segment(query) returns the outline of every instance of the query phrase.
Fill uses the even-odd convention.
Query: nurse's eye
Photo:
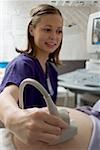
[[[50,32],[52,30],[49,28],[44,28],[43,30],[46,32]]]
[[[62,34],[62,30],[58,30],[57,32],[58,34]]]

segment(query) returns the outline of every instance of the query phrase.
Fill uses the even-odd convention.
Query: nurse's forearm
[[[9,122],[10,121],[11,121],[13,117],[14,119],[14,116],[18,115],[21,110],[18,106],[16,101],[12,95],[8,93],[4,92],[3,91],[0,95],[0,119],[4,124],[6,127]]]

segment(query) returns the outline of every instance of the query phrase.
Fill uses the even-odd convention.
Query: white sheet
[[[16,150],[13,144],[11,139],[11,135],[8,130],[4,128],[0,128],[0,150]]]

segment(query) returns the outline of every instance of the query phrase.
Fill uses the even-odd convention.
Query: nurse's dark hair
[[[29,31],[30,26],[31,24],[34,28],[36,26],[41,18],[42,15],[51,14],[59,14],[62,18],[62,15],[59,9],[51,5],[47,4],[41,4],[31,10],[30,13],[30,15],[32,18],[28,25],[27,32],[27,46],[26,50],[19,50],[17,47],[16,50],[17,52],[22,53],[26,53],[31,56],[35,56],[34,57],[36,56],[36,52],[34,47],[35,47],[34,41],[34,37],[32,36],[31,35]],[[62,43],[62,39],[61,42],[59,46],[54,52],[49,54],[49,61],[50,61],[56,64],[56,65],[60,64],[59,55]]]

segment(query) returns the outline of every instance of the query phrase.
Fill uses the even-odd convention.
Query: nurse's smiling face
[[[34,41],[37,53],[39,52],[43,52],[44,53],[49,54],[55,51],[59,46],[62,40],[62,34],[63,22],[62,17],[58,14],[49,14],[47,15],[43,15],[40,20],[35,27],[31,26],[30,30],[30,34],[34,37]]]

